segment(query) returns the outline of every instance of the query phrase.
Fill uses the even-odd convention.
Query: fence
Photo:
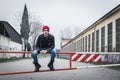
[[[60,52],[56,54],[59,54],[64,55],[62,54],[67,55],[69,55],[69,68],[65,68],[55,69],[55,71],[66,70],[80,69],[83,68],[81,69],[86,68],[92,68],[101,67],[116,66],[120,66],[120,64],[112,64],[104,65],[90,66],[77,67],[73,68],[72,65],[72,61],[87,62],[106,62],[107,61],[111,63],[120,63],[120,53],[118,52],[114,52],[110,53],[104,52],[105,53],[101,52],[103,53],[99,52],[95,53],[97,52],[92,53],[94,52]],[[31,51],[27,52],[28,51],[24,52],[26,51],[6,51],[0,50],[0,54],[1,53],[5,54],[4,53],[10,54],[14,53],[15,54],[21,54],[26,53],[27,54],[31,54]],[[31,71],[27,71],[15,72],[3,72],[5,73],[1,72],[0,71],[0,75],[16,74],[28,73],[32,73],[35,71],[29,70]],[[40,72],[46,72],[50,70],[48,70],[40,70]]]

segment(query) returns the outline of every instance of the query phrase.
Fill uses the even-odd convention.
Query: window
[[[95,48],[94,44],[94,41],[95,33],[93,31],[92,36],[92,52],[94,52],[94,46]]]
[[[101,52],[105,52],[105,27],[102,27],[101,30]]]
[[[81,51],[81,40],[79,40],[79,51]]]
[[[78,42],[78,51],[80,51],[80,40],[76,41]]]
[[[82,44],[83,46],[82,40],[81,38],[81,52],[83,52],[83,47]]]
[[[72,51],[74,51],[74,43],[72,43]]]
[[[76,42],[74,42],[73,45],[73,50],[75,53],[76,49]]]
[[[97,30],[96,33],[96,52],[99,52],[99,30]]]
[[[112,52],[112,22],[108,24],[108,52]]]
[[[79,39],[76,43],[76,50],[78,53],[79,49]]]
[[[77,47],[77,45],[75,41],[74,43],[74,51],[76,51]]]
[[[89,33],[88,40],[88,52],[90,52],[90,35]]]
[[[84,36],[83,38],[83,53],[84,51]]]
[[[120,18],[116,20],[116,52],[120,52]]]
[[[71,53],[71,43],[69,47],[70,50],[69,50]]]
[[[87,35],[85,38],[85,52],[87,52]]]

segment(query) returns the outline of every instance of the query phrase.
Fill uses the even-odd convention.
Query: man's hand
[[[41,50],[40,53],[42,54],[46,54],[47,52],[47,50]]]

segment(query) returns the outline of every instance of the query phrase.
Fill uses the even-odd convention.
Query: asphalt
[[[87,69],[79,69],[71,70],[55,71],[44,72],[28,73],[22,74],[6,75],[0,75],[0,80],[120,80],[120,71],[115,70],[107,68],[91,68]],[[32,63],[32,59],[24,59],[26,60],[22,60],[10,62],[0,63],[0,73],[3,72],[10,72],[21,71],[30,70],[34,70],[34,65]],[[56,57],[55,63],[54,65],[56,69],[63,68],[69,68],[69,61],[64,59],[57,59]],[[51,58],[47,57],[45,58],[41,58],[39,59],[39,63],[42,65],[41,70],[45,70],[50,68],[47,67],[47,65],[50,59]],[[85,66],[91,66],[91,64],[78,62],[72,62],[72,67]]]

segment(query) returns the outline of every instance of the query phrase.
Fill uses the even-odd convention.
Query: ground
[[[0,80],[120,80],[120,71],[107,68],[90,68],[88,69],[78,69],[72,70],[56,71],[42,72],[30,73],[22,74],[6,75],[0,75]],[[24,59],[26,60],[21,60],[10,62],[0,63],[0,72],[9,72],[29,70],[34,70],[34,65],[32,63],[32,59]],[[63,68],[69,68],[69,61],[64,59],[57,59],[56,57],[55,65],[54,63],[56,69]],[[39,63],[42,65],[41,70],[42,70],[45,69],[43,70],[50,69],[47,66],[48,63],[50,58],[48,57],[44,58],[40,58],[39,60]],[[92,64],[76,62],[71,62],[73,63],[72,67],[85,66],[89,66],[87,65],[91,66]]]

